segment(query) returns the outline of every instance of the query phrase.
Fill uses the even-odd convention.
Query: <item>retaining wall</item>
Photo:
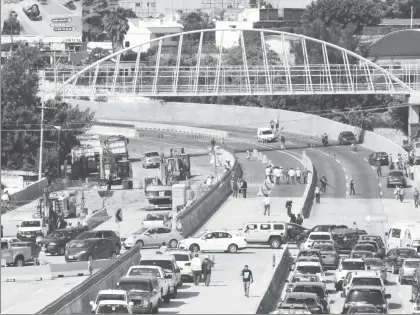
[[[30,202],[42,196],[44,190],[47,186],[47,180],[46,178],[42,178],[42,179],[36,182],[29,185],[23,189],[15,193],[10,195],[10,202],[15,205],[20,206]]]
[[[303,151],[303,155],[302,164],[306,167],[309,172],[308,177],[308,183],[305,190],[303,197],[304,199],[304,203],[302,209],[302,214],[305,219],[310,217],[311,212],[313,205],[315,194],[314,195],[315,186],[317,185],[318,179],[316,170],[309,157],[308,158],[305,151]]]

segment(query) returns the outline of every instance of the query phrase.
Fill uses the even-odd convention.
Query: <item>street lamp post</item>
[[[59,126],[54,126],[54,128],[58,131],[57,146],[58,155],[57,166],[57,177],[61,176],[60,175],[60,170],[61,172],[60,165],[60,139],[61,129],[63,129]]]

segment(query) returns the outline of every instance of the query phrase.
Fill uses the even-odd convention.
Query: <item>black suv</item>
[[[357,142],[355,135],[354,136],[353,132],[347,131],[343,131],[345,132],[340,132],[339,137],[338,135],[338,140],[340,145],[345,144],[351,144]]]
[[[378,309],[379,313],[386,314],[388,313],[388,304],[387,299],[391,298],[391,294],[385,294],[381,287],[375,286],[353,286],[349,291],[346,298],[342,313],[340,314],[347,314],[351,306],[358,304],[367,304],[374,305]],[[340,296],[345,297],[343,292]]]
[[[117,249],[117,256],[120,252],[121,248],[121,242],[120,238],[114,231],[110,230],[96,230],[92,231],[87,231],[79,235],[76,239],[77,240],[83,240],[93,238],[95,238],[110,239],[114,241]]]
[[[49,253],[52,255],[58,254],[59,255],[65,255],[65,248],[67,243],[77,238],[81,234],[87,230],[87,227],[76,227],[74,228],[57,229],[48,235],[48,236],[39,242],[40,246],[44,245],[47,253]]]

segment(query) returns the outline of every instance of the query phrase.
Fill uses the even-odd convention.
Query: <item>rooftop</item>
[[[382,37],[371,45],[370,48],[369,57],[375,57],[373,58],[382,57],[420,57],[420,29],[407,29],[390,33]]]

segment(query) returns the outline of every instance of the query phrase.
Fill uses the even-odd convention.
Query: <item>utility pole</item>
[[[211,143],[212,151],[214,159],[214,165],[215,177],[217,180],[217,157],[215,149],[216,145],[216,142],[214,138],[212,138]]]
[[[41,128],[40,132],[41,132],[40,136],[40,140],[39,159],[39,169],[38,180],[41,180],[42,176],[42,172],[43,154],[43,135],[44,123],[43,125],[44,118],[45,98],[44,96],[45,92],[45,85],[44,87],[45,82],[43,82],[42,102],[41,109]],[[45,76],[44,79],[45,81]]]

